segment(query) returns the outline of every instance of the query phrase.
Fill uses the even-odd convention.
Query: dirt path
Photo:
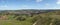
[[[40,19],[36,21],[33,25],[36,25],[40,20]]]

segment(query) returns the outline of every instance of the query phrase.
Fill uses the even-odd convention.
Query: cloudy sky
[[[0,10],[13,10],[26,9],[60,9],[60,0],[0,0]]]

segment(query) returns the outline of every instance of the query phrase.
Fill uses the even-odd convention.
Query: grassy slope
[[[34,18],[32,17],[33,18],[30,17],[25,19],[27,20],[23,21],[18,21],[13,18],[14,16],[9,15],[9,17],[8,15],[9,20],[0,20],[0,25],[32,25],[32,21],[30,21]]]
[[[10,16],[9,15],[9,20],[5,20],[0,20],[0,25],[32,25],[33,24],[32,21],[35,17],[35,16],[39,18],[39,16],[34,15],[34,17],[29,17],[25,19],[27,20],[23,21],[18,21],[13,19],[13,18],[12,17],[14,16]],[[43,17],[43,18],[47,17],[48,19],[48,17],[60,19],[60,15],[54,15],[57,13],[51,13],[53,12],[49,13],[46,14],[44,13],[45,14],[41,14],[39,15]],[[48,21],[44,24],[48,25],[48,22],[50,21]],[[43,19],[44,21],[46,20],[44,19]],[[14,20],[10,20],[11,19],[12,19]]]

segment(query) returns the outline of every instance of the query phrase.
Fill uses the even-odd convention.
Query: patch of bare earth
[[[9,18],[6,16],[0,16],[0,20],[7,20]]]

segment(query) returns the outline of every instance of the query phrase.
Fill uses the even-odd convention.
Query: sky
[[[14,10],[27,9],[60,9],[60,0],[0,0],[0,10]]]

